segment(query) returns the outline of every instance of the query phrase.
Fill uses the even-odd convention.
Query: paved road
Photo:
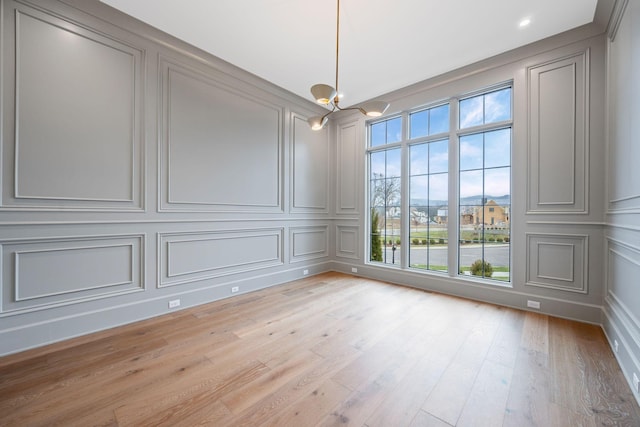
[[[485,260],[489,262],[494,266],[509,266],[510,250],[510,245],[504,244],[485,245]],[[481,258],[482,252],[482,245],[472,245],[463,245],[460,250],[460,258],[462,266],[469,266],[476,260]],[[435,246],[429,250],[429,263],[437,265],[447,265],[447,247]],[[410,249],[410,259],[412,263],[423,264],[427,263],[427,246],[412,246]],[[400,266],[401,258],[401,249],[399,246],[393,255],[391,247],[385,247],[386,256],[387,263],[391,263],[393,259],[395,264]]]

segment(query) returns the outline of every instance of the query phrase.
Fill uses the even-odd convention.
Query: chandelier
[[[389,107],[389,103],[382,101],[370,101],[357,106],[342,109],[339,105],[338,78],[339,62],[339,40],[340,18],[340,0],[337,0],[336,25],[336,49],[335,72],[335,88],[325,84],[316,84],[311,87],[311,92],[317,103],[331,106],[331,110],[321,116],[315,116],[308,119],[309,124],[313,130],[321,130],[327,122],[330,115],[336,111],[349,110],[358,110],[363,114],[372,117],[377,117],[382,115]]]

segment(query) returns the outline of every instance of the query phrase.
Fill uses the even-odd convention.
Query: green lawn
[[[409,267],[413,268],[433,271],[444,272],[448,272],[447,266],[441,265],[434,265],[428,266],[425,264],[413,264]],[[493,267],[493,272],[510,272],[509,267],[501,266],[503,267]],[[490,280],[495,280],[500,281],[509,282],[509,277],[498,276],[496,277],[491,277]],[[465,266],[460,268],[460,272],[466,272],[470,271],[470,266]]]
[[[447,266],[441,265],[432,265],[428,267],[426,264],[413,264],[409,267],[414,268],[428,270],[434,271],[447,272],[448,270]]]

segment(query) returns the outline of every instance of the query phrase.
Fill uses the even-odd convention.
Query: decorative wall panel
[[[290,262],[297,262],[326,257],[329,255],[328,250],[329,243],[328,226],[314,226],[312,227],[294,227],[290,228]]]
[[[240,230],[213,232],[158,233],[158,265],[159,287],[170,286],[198,281],[241,272],[282,265],[282,243],[283,229],[278,227],[273,229],[247,230]]]
[[[341,258],[360,259],[359,253],[359,227],[351,226],[344,226],[338,225],[336,228],[336,256]]]
[[[8,312],[39,309],[60,305],[144,290],[144,236],[140,235],[107,237],[95,236],[48,239],[10,240],[0,242],[2,253],[2,312]]]
[[[305,118],[292,114],[292,159],[291,166],[292,170],[291,211],[296,212],[305,211],[328,212],[329,162],[329,142],[326,127],[319,131],[311,130]]]
[[[360,158],[364,156],[363,147],[358,145],[358,122],[354,122],[338,127],[337,152],[337,183],[336,188],[337,192],[336,213],[341,214],[350,214],[357,215],[359,212],[358,206],[359,200],[358,196],[359,194],[358,189],[361,184],[361,177]]]
[[[282,108],[224,85],[214,79],[214,75],[208,75],[161,60],[161,68],[163,87],[161,130],[162,140],[161,155],[160,210],[235,211],[281,211]]]
[[[617,5],[618,19],[614,26],[615,32],[611,35],[616,38],[608,46],[609,57],[608,78],[609,100],[608,109],[609,136],[608,141],[608,208],[611,213],[640,212],[640,168],[637,163],[640,158],[640,145],[637,140],[640,133],[640,105],[638,101],[637,70],[640,64],[639,39],[637,32],[637,23],[634,23],[632,8],[625,12],[627,2],[619,1]]]
[[[2,206],[6,208],[130,210],[143,208],[143,158],[141,96],[143,86],[142,67],[143,52],[107,37],[41,12],[24,7],[15,13],[15,68],[14,85],[6,90],[6,96],[15,96],[15,139],[5,139]]]
[[[609,240],[608,244],[607,263],[607,298],[613,298],[615,302],[624,312],[625,316],[633,322],[633,327],[636,331],[640,331],[640,319],[637,313],[640,313],[640,283],[637,278],[640,277],[640,248],[622,243],[614,240]]]
[[[578,54],[551,62],[527,68],[529,109],[528,114],[529,135],[528,196],[528,213],[557,213],[588,214],[589,157],[589,49]]]
[[[543,234],[527,233],[527,268],[526,285],[543,287],[582,293],[588,293],[588,235]]]

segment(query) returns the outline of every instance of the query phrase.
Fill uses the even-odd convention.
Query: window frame
[[[460,253],[460,159],[459,154],[460,138],[467,135],[507,128],[511,129],[509,175],[510,195],[509,212],[513,211],[513,188],[514,174],[513,167],[514,105],[515,93],[513,80],[508,80],[496,84],[424,104],[388,116],[365,121],[366,195],[365,202],[366,208],[364,256],[364,264],[428,275],[442,276],[494,286],[513,287],[513,240],[510,235],[513,228],[510,214],[509,231],[509,281],[505,281],[459,274]],[[448,219],[447,272],[411,267],[409,263],[410,237],[410,196],[409,192],[410,168],[410,146],[443,140],[448,139]],[[370,237],[371,225],[371,153],[400,148],[401,154],[400,195],[401,199],[400,234],[401,241],[409,244],[401,244],[400,252],[401,258],[399,265],[371,260],[371,241]],[[460,128],[459,101],[511,88],[510,101],[510,119]],[[411,114],[445,105],[449,104],[449,131],[430,135],[422,136],[411,139]],[[385,145],[371,146],[371,126],[401,116],[401,136],[400,141]]]

